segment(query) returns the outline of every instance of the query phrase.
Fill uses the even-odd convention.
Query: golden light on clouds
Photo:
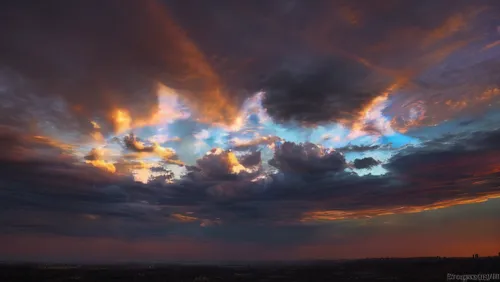
[[[351,127],[351,131],[347,137],[350,140],[354,139],[361,136],[365,134],[364,130],[363,130],[367,122],[374,122],[376,126],[381,127],[378,129],[385,130],[392,130],[390,126],[390,122],[385,120],[385,118],[382,114],[383,107],[388,100],[390,94],[397,89],[400,85],[405,83],[407,79],[401,79],[401,81],[393,84],[389,87],[383,93],[376,97],[372,100],[359,111]]]
[[[91,123],[94,129],[100,129],[101,127],[97,122],[93,121],[89,122]]]
[[[174,213],[170,215],[171,218],[177,221],[184,222],[193,222],[199,220],[198,218],[192,216],[175,213]]]
[[[116,171],[116,169],[113,163],[108,162],[104,160],[87,160],[86,163],[90,164],[93,166],[109,172],[111,173],[115,173]]]
[[[488,201],[490,199],[500,198],[500,193],[493,193],[493,194],[469,198],[459,198],[436,202],[431,204],[419,206],[408,206],[392,207],[376,209],[354,210],[350,211],[340,210],[329,210],[308,212],[304,213],[300,221],[304,222],[317,221],[330,221],[352,219],[370,218],[378,216],[397,214],[420,213],[418,212],[428,211],[452,207],[452,206],[461,205],[481,203]]]
[[[224,150],[220,148],[215,148],[210,151],[206,153],[206,156],[217,156],[217,158],[221,165],[223,165],[227,171],[228,172],[234,174],[239,174],[243,172],[249,172],[249,173],[253,172],[253,170],[249,168],[247,168],[241,164],[236,156],[233,152]]]
[[[105,141],[105,139],[103,135],[101,134],[103,133],[97,132],[91,132],[90,134],[93,140],[98,142],[101,143]]]
[[[35,135],[37,136],[33,136],[36,142],[44,143],[45,144],[61,149],[62,151],[69,152],[73,151],[75,147],[74,145],[64,143],[55,139],[45,136]]]
[[[123,109],[117,109],[113,112],[112,116],[114,127],[117,134],[123,133],[131,129],[132,125],[132,119],[129,112],[127,110]]]
[[[93,166],[109,172],[111,173],[115,173],[116,172],[116,168],[114,164],[105,160],[105,150],[100,148],[93,148],[85,158],[85,163],[89,164]]]

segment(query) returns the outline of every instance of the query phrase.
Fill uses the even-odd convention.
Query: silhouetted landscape
[[[447,274],[477,274],[498,273],[500,269],[500,256],[498,257],[470,258],[387,258],[341,261],[315,261],[286,263],[282,262],[246,264],[225,264],[213,265],[191,264],[160,264],[82,265],[58,264],[3,264],[0,268],[0,281],[4,282],[19,281],[180,281],[286,281],[290,282],[297,281],[447,281]]]

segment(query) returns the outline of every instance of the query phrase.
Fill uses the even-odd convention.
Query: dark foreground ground
[[[146,281],[150,282],[159,281],[171,282],[184,281],[284,281],[290,282],[297,281],[408,281],[446,281],[448,273],[459,274],[500,273],[500,257],[490,257],[488,258],[423,258],[401,259],[372,259],[349,261],[325,262],[327,261],[296,263],[276,263],[245,265],[168,265],[164,264],[146,265],[93,265],[62,265],[6,264],[0,265],[0,282],[21,281],[93,281],[97,282],[106,281]]]

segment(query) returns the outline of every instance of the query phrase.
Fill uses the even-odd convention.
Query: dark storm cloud
[[[240,157],[240,162],[243,166],[248,167],[259,165],[261,164],[261,153],[260,151],[256,151],[244,155]]]
[[[354,167],[357,169],[368,169],[379,164],[380,164],[380,162],[371,157],[367,157],[365,158],[359,159],[355,159],[353,163]]]
[[[344,156],[338,152],[333,151],[329,152],[323,148],[312,143],[297,144],[290,142],[285,142],[276,149],[273,157],[269,162],[269,164],[279,169],[280,171],[288,173],[311,174],[333,172],[333,173],[342,171],[346,166],[346,162]]]
[[[343,58],[320,61],[299,70],[286,70],[274,74],[265,81],[262,87],[266,94],[263,101],[263,106],[267,109],[267,113],[277,122],[284,122],[295,121],[307,124],[316,124],[321,122],[345,120],[351,120],[367,104],[377,96],[387,87],[388,83],[381,81],[375,81],[374,72],[359,62]]]

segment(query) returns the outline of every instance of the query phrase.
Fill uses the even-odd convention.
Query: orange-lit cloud
[[[381,209],[355,210],[354,211],[332,210],[306,212],[300,220],[304,222],[311,221],[330,221],[352,219],[370,218],[378,216],[397,214],[417,213],[425,211],[448,208],[453,206],[471,204],[482,203],[492,199],[500,198],[500,193],[493,193],[493,194],[477,197],[471,197],[457,198],[450,200],[441,201],[426,205],[418,206],[409,206],[393,207]]]
[[[104,160],[94,160],[92,161],[85,161],[88,163],[98,168],[105,170],[109,172],[114,173],[116,172],[116,168],[115,168],[114,164],[108,162]]]
[[[431,126],[435,125],[441,122],[455,117],[463,112],[479,112],[483,110],[493,103],[500,95],[500,89],[496,88],[489,88],[480,93],[470,93],[458,98],[452,98],[441,101],[426,101],[421,100],[404,106],[409,112],[410,117],[404,118],[401,116],[394,117],[391,121],[391,126],[396,130],[403,133],[414,127]],[[415,116],[411,117],[413,111],[415,111]]]
[[[91,121],[91,123],[94,129],[100,129],[101,128],[99,124],[97,122],[93,121]]]
[[[159,157],[164,161],[172,164],[183,165],[183,163],[177,159],[176,153],[173,149],[169,148],[162,147],[160,144],[156,143],[146,144],[133,134],[132,133],[123,137],[123,142],[126,149],[132,152],[138,153],[139,158],[143,154],[153,154]]]
[[[208,175],[238,174],[242,172],[254,172],[254,170],[245,167],[240,163],[238,159],[234,153],[230,151],[226,151],[220,148],[215,148],[205,154],[205,156],[197,161],[198,166]]]
[[[132,119],[128,111],[124,109],[117,109],[115,110],[114,110],[111,116],[114,124],[115,132],[119,134],[119,133],[123,133],[131,129],[132,127]]]
[[[446,38],[450,37],[459,32],[463,29],[467,27],[467,23],[471,20],[470,19],[475,17],[479,11],[476,10],[467,14],[461,13],[453,14],[443,22],[443,24],[430,31],[426,34],[421,42],[422,48],[427,48]]]
[[[101,143],[103,143],[105,139],[103,135],[101,134],[103,133],[97,132],[93,132],[89,134],[91,135],[91,136],[94,141]]]
[[[73,145],[64,143],[52,138],[46,136],[42,136],[36,135],[37,136],[33,136],[34,140],[37,142],[58,148],[66,152],[72,152],[75,148],[75,146]]]
[[[496,40],[498,41],[493,42],[489,44],[488,44],[481,49],[481,51],[485,51],[492,48],[499,46],[500,46],[500,40]]]
[[[389,133],[393,130],[390,126],[390,122],[386,120],[381,111],[385,108],[385,104],[388,100],[391,93],[400,87],[400,85],[405,83],[407,80],[403,80],[400,82],[392,85],[386,89],[383,93],[376,97],[363,107],[361,111],[357,114],[355,119],[351,127],[351,131],[347,137],[349,139],[354,139],[365,134],[366,134],[366,128],[367,124],[371,123],[380,133]]]
[[[207,56],[182,27],[173,19],[166,5],[156,0],[148,0],[126,4],[112,0],[95,8],[94,3],[84,1],[76,6],[61,2],[55,7],[57,11],[53,14],[29,4],[19,11],[19,6],[8,4],[5,10],[22,13],[28,18],[39,18],[39,24],[3,17],[8,21],[4,24],[7,46],[1,57],[6,69],[13,69],[36,92],[48,99],[62,99],[68,114],[77,121],[99,120],[99,126],[103,134],[112,131],[123,133],[137,125],[154,122],[167,118],[173,118],[169,112],[162,112],[159,103],[159,84],[175,90],[176,95],[181,96],[200,120],[209,123],[233,124],[234,117],[238,115],[239,103],[228,90]],[[55,35],[50,22],[62,22],[59,32]],[[44,59],[25,61],[17,52]],[[34,53],[32,46],[45,44],[46,48]],[[53,119],[59,125],[68,124],[68,119]],[[84,131],[90,128],[85,123],[78,124],[78,129]],[[53,65],[53,61],[63,61],[68,63]],[[65,50],[65,52],[53,52],[49,50]],[[93,123],[93,129],[97,129],[97,123]],[[75,30],[79,30],[79,36],[75,35]],[[28,100],[28,94],[21,93]],[[43,79],[39,79],[39,74],[43,74]]]
[[[94,148],[84,157],[86,163],[91,164],[91,165],[109,172],[114,173],[116,172],[116,168],[113,163],[111,163],[103,159],[104,155],[104,151],[102,149]]]
[[[234,149],[247,149],[259,146],[260,145],[265,145],[269,146],[274,145],[274,143],[281,140],[281,138],[277,136],[260,136],[256,138],[249,140],[245,140],[237,138],[233,138],[230,142]]]
[[[200,220],[197,218],[192,216],[180,214],[175,213],[170,215],[171,218],[177,221],[184,222],[194,222]]]

